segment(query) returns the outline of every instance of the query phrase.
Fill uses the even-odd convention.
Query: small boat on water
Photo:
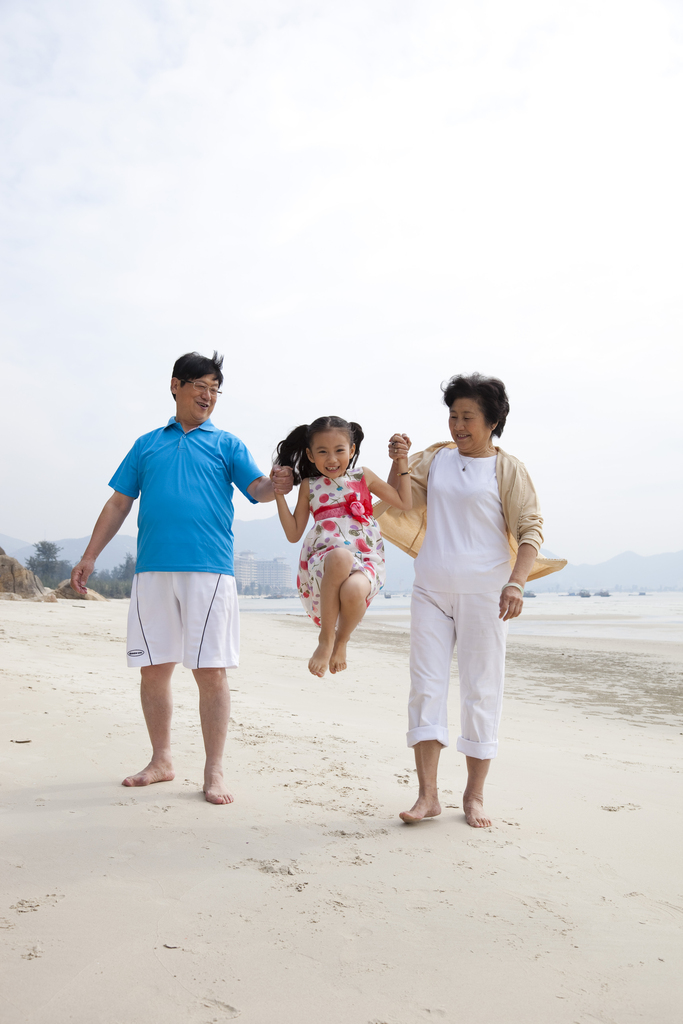
[[[587,590],[580,590],[578,596],[582,598],[588,598],[592,596],[590,592]]]
[[[608,590],[601,590],[597,592],[595,596],[605,597],[609,597],[611,596]]]
[[[524,599],[525,598],[536,598],[537,596],[535,592],[525,590],[523,594]]]

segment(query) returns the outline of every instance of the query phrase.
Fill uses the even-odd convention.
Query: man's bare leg
[[[130,787],[145,786],[154,783],[173,780],[174,776],[171,755],[171,744],[170,735],[173,704],[171,686],[171,679],[175,663],[141,667],[141,703],[152,747],[152,757],[148,765],[140,772],[124,779],[122,785]]]
[[[483,803],[483,797],[484,783],[490,767],[491,759],[482,759],[466,756],[468,779],[463,796],[463,809],[469,826],[481,828],[491,827],[492,821],[484,814]]]
[[[401,819],[407,823],[417,822],[425,818],[439,815],[441,811],[437,789],[437,775],[439,758],[442,745],[438,740],[427,740],[418,743],[414,746],[415,760],[418,777],[419,787],[418,799],[409,812],[400,812]]]
[[[340,609],[334,645],[329,661],[329,668],[331,673],[336,673],[346,669],[346,647],[352,633],[362,619],[367,609],[366,601],[371,589],[371,584],[364,572],[356,571],[349,576],[342,584],[339,591],[340,603]]]
[[[319,643],[308,663],[309,670],[314,676],[322,677],[328,667],[335,640],[335,630],[340,611],[340,589],[344,581],[348,579],[353,563],[353,557],[349,551],[339,548],[329,551],[324,560],[324,573],[321,588],[321,605]]]
[[[200,718],[206,754],[203,790],[207,801],[216,804],[231,804],[234,798],[227,788],[223,774],[223,758],[230,715],[230,692],[225,668],[206,668],[193,670],[193,674],[198,685]]]

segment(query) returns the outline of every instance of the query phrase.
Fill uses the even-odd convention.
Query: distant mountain
[[[98,559],[96,568],[102,570],[110,570],[124,561],[127,554],[131,553],[135,557],[137,544],[136,538],[128,535],[117,534],[107,546]],[[90,538],[90,536],[76,539],[69,538],[55,541],[58,547],[62,548],[57,557],[69,561],[74,564],[79,560]],[[27,559],[35,554],[34,545],[21,542],[23,546],[12,551],[3,543],[0,534],[0,546],[4,547],[6,551],[25,565]]]
[[[25,547],[29,546],[27,541],[11,537],[7,535],[0,534],[0,545],[8,556],[16,557],[15,552]]]
[[[631,552],[625,552],[599,564],[568,565],[560,572],[530,583],[529,588],[537,592],[577,590],[582,589],[623,589],[631,591],[667,589],[683,589],[683,551],[647,556],[641,556]]]

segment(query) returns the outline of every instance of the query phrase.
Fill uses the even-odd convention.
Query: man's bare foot
[[[332,674],[343,671],[347,668],[346,656],[347,642],[336,639],[329,662],[329,669]]]
[[[170,762],[157,762],[151,761],[148,766],[138,773],[127,777],[123,780],[122,785],[129,787],[140,787],[160,782],[171,781],[174,779],[175,775]]]
[[[308,663],[308,668],[310,673],[318,677],[322,677],[328,668],[334,644],[334,637],[327,639],[320,637],[319,643]]]
[[[228,790],[224,780],[222,771],[218,770],[207,770],[205,773],[205,781],[203,789],[204,794],[207,801],[214,804],[229,804],[234,801],[234,797]]]
[[[465,814],[467,822],[470,826],[477,828],[487,828],[492,826],[492,821],[484,814],[483,801],[483,796],[479,795],[468,795],[467,790],[463,796],[463,810]]]
[[[425,818],[437,816],[441,813],[441,808],[437,797],[429,798],[419,796],[416,802],[410,810],[399,814],[399,816],[405,823],[414,823],[422,820]]]

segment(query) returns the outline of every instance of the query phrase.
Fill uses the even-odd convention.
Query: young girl
[[[294,544],[301,538],[311,513],[315,522],[305,539],[299,560],[298,591],[307,613],[320,628],[319,643],[308,664],[310,673],[322,678],[328,667],[333,674],[346,669],[346,646],[351,634],[362,618],[370,602],[383,586],[385,577],[384,548],[380,530],[372,514],[371,492],[398,509],[411,509],[411,490],[407,458],[409,440],[403,435],[393,435],[391,449],[399,476],[396,489],[365,467],[354,469],[364,435],[361,426],[332,415],[297,427],[277,447],[276,465],[292,467],[295,485],[301,483],[297,504],[292,515],[283,495],[276,495],[278,513],[288,540]]]

